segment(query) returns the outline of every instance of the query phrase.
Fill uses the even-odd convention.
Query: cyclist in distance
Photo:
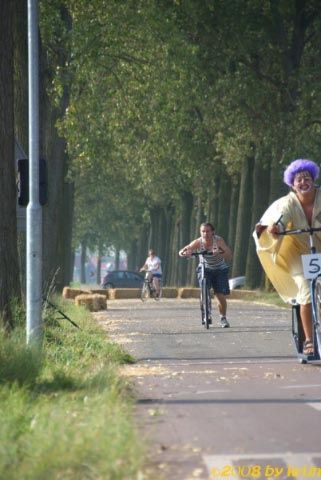
[[[157,256],[155,251],[153,249],[149,249],[147,258],[143,266],[139,271],[146,271],[148,275],[149,282],[153,284],[156,290],[156,296],[158,297],[160,296],[161,282],[162,274],[161,259]]]
[[[226,244],[223,238],[215,234],[214,228],[212,223],[201,223],[200,230],[201,237],[194,240],[179,251],[181,257],[189,257],[194,250],[211,252],[208,255],[204,254],[205,266],[205,276],[208,282],[209,288],[213,288],[220,316],[220,323],[222,328],[227,328],[230,326],[226,317],[227,307],[226,295],[230,293],[228,277],[229,269],[229,263],[232,259],[232,253],[230,249]],[[201,285],[200,270],[200,264],[197,268],[198,279]]]
[[[312,227],[316,228],[321,227],[321,193],[319,187],[314,184],[319,175],[320,168],[315,162],[305,159],[299,159],[291,162],[284,171],[283,182],[292,189],[289,193],[272,203],[256,226],[254,234],[258,255],[264,269],[271,282],[283,300],[290,303],[295,300],[299,307],[305,339],[303,349],[305,355],[313,354],[313,331],[311,298],[309,281],[304,278],[301,255],[310,253],[309,235],[305,234],[293,236],[278,236],[279,233],[287,229],[295,229]],[[321,253],[321,232],[316,232],[314,236],[316,251]]]

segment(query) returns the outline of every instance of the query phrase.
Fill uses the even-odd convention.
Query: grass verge
[[[242,292],[242,300],[248,301],[252,301],[257,302],[270,304],[285,308],[290,307],[290,305],[285,303],[280,297],[277,292],[267,292],[260,290],[244,291],[244,293],[241,289],[240,292]]]
[[[47,311],[45,315],[45,332],[42,352],[25,346],[25,330],[19,326],[10,337],[0,333],[0,405],[1,411],[0,434],[2,441],[0,445],[0,477],[9,480],[93,479],[98,480],[143,479],[142,468],[144,451],[132,420],[134,401],[129,384],[117,374],[118,366],[133,360],[118,346],[109,342],[104,333],[85,310],[69,305],[63,307],[64,312],[80,326],[81,330],[77,329],[64,319],[57,321],[56,314]]]

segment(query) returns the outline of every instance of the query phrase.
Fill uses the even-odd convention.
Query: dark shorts
[[[225,295],[229,295],[230,293],[228,274],[229,274],[229,269],[217,270],[213,270],[205,269],[205,276],[208,282],[209,286],[213,288],[214,293],[220,293]],[[201,284],[201,272],[200,268],[197,268],[197,273],[199,284]]]
[[[162,274],[154,273],[153,272],[153,277],[155,277],[161,279],[162,278]]]

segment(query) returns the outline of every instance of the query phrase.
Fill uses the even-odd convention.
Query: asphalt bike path
[[[134,365],[125,366],[121,372],[133,381],[137,397],[137,421],[142,435],[149,446],[149,461],[148,470],[152,478],[165,480],[263,478],[294,479],[321,478],[321,364],[300,365],[296,357],[291,332],[291,309],[249,302],[230,300],[228,304],[228,317],[232,328],[222,329],[217,318],[213,317],[213,324],[208,331],[200,324],[199,303],[193,299],[162,299],[159,303],[151,300],[143,304],[139,299],[108,301],[108,310],[94,315],[112,339],[137,359]]]

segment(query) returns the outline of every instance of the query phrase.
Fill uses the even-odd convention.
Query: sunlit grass
[[[118,346],[107,341],[106,335],[95,323],[87,312],[78,308],[62,306],[69,317],[80,326],[79,330],[52,311],[47,311],[45,317],[44,341],[42,354],[25,346],[24,331],[18,327],[10,337],[0,334],[0,407],[1,411],[0,434],[0,478],[32,480],[43,479],[96,479],[131,479],[144,478],[141,473],[143,454],[141,443],[133,424],[133,400],[130,387],[118,374],[118,364],[132,361],[131,357]]]
[[[247,291],[242,293],[242,299],[246,300],[247,301],[253,301],[257,302],[270,304],[275,305],[281,307],[289,307],[289,305],[284,302],[280,297],[277,292],[269,292],[261,290],[255,290],[251,291]]]

